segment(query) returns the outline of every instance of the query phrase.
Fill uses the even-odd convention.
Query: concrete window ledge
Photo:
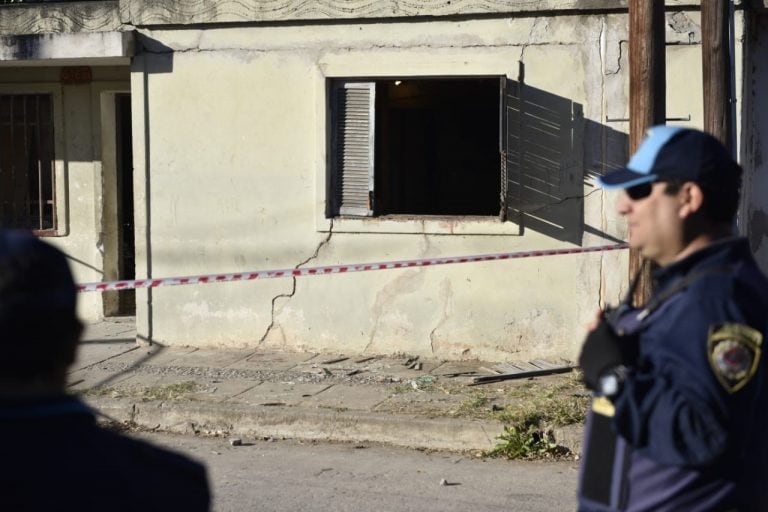
[[[57,34],[39,34],[8,36],[0,36],[0,63],[7,62],[16,65],[23,61],[31,62],[36,61],[41,61],[43,65],[66,65],[67,60],[77,59],[79,64],[84,64],[81,59],[93,59],[92,65],[116,65],[129,63],[134,51],[134,32],[101,32]]]

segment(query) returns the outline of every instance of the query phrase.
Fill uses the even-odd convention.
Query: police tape
[[[627,243],[581,248],[544,250],[474,255],[451,257],[340,265],[233,273],[150,279],[126,280],[79,284],[77,286],[77,292],[98,292],[149,288],[195,284],[202,284],[277,278],[310,276],[392,269],[422,267],[463,263],[514,259],[619,250],[629,248]]]

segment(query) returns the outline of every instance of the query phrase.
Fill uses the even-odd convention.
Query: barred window
[[[43,234],[56,231],[53,122],[51,94],[8,94],[0,96],[0,227],[27,229]]]

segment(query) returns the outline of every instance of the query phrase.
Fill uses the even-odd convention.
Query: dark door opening
[[[115,100],[116,125],[117,189],[118,254],[118,275],[120,280],[130,280],[135,279],[134,207],[133,186],[133,168],[131,118],[131,98],[129,94],[117,94]],[[117,314],[122,316],[135,315],[135,290],[120,290],[118,294],[118,309]]]

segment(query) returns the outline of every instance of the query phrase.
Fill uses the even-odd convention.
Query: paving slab
[[[78,346],[76,359],[72,366],[70,367],[72,371],[88,367],[105,360],[110,359],[125,353],[137,350],[139,347],[134,340],[125,340],[113,339],[115,340],[83,341]]]
[[[301,402],[301,406],[320,407],[342,410],[373,410],[375,406],[389,398],[390,394],[387,390],[372,386],[364,386],[360,385],[356,386],[337,384],[316,394],[309,398]]]
[[[430,373],[437,376],[453,376],[468,375],[472,376],[487,375],[495,373],[488,371],[488,363],[484,363],[479,361],[465,362],[458,361],[460,362],[444,362],[432,370]]]
[[[191,400],[196,400],[210,402],[222,402],[242,394],[259,385],[261,381],[256,380],[235,379],[231,380],[225,380],[219,381],[217,380],[209,381],[204,389],[190,393],[185,397]]]
[[[316,357],[315,353],[296,353],[274,352],[271,351],[265,352],[258,351],[246,358],[235,362],[229,365],[228,368],[258,371],[285,371],[291,369]]]
[[[467,398],[462,395],[451,395],[446,393],[442,393],[422,391],[423,392],[415,391],[394,394],[373,408],[372,410],[376,412],[386,412],[398,414],[429,415],[440,413],[441,415],[457,413],[461,406]]]
[[[131,319],[98,322],[90,324],[85,324],[82,336],[82,340],[106,340],[113,339],[136,340],[136,334],[135,321]]]
[[[194,347],[171,347],[155,344],[147,347],[147,358],[141,363],[152,366],[157,366],[174,365],[177,359],[198,349]]]
[[[434,360],[422,360],[420,359],[413,361],[421,365],[421,369],[408,368],[405,364],[409,358],[403,358],[381,357],[369,363],[368,367],[370,370],[403,380],[407,380],[417,378],[420,376],[428,374],[439,366],[442,362]]]
[[[312,358],[298,364],[294,369],[296,371],[310,373],[315,373],[322,372],[324,368],[330,371],[343,371],[353,368],[354,364],[348,355],[340,354],[329,354],[316,354]]]
[[[208,389],[211,383],[196,376],[175,374],[132,373],[128,378],[121,380],[118,384],[119,387],[125,389],[132,389],[138,391],[143,389],[158,388],[174,386],[184,383],[189,383],[194,384],[194,388],[201,390]]]
[[[330,384],[288,383],[280,383],[264,382],[241,394],[240,394],[226,401],[230,402],[251,405],[263,405],[278,406],[282,405],[291,406],[296,406],[308,398],[330,387]]]
[[[223,350],[197,349],[172,360],[172,366],[193,367],[220,368],[227,367],[246,358],[253,353],[253,350]]]
[[[68,384],[67,387],[68,392],[80,393],[93,388],[102,387],[110,387],[115,386],[133,376],[133,372],[120,372],[106,371],[95,368],[90,369],[79,370],[68,374],[67,379]]]

